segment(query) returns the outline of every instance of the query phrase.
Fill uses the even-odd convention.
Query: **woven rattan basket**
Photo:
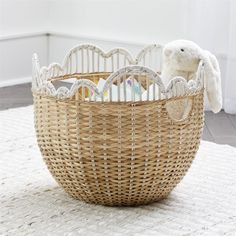
[[[164,86],[157,72],[161,69],[160,57],[162,48],[156,45],[150,46],[141,51],[135,61],[125,49],[115,49],[107,53],[94,46],[88,45],[82,45],[74,48],[69,52],[62,65],[52,64],[48,67],[39,68],[39,64],[36,54],[33,58],[33,80],[32,89],[34,100],[35,127],[39,146],[43,157],[49,170],[55,179],[72,197],[91,203],[107,205],[135,205],[149,203],[166,197],[181,180],[189,168],[198,149],[203,126],[203,76],[200,63],[196,80],[187,82],[182,78],[174,78],[168,86]],[[187,100],[191,108],[183,113],[183,117],[177,120],[170,116],[168,107]],[[134,90],[134,80],[138,87],[147,90],[145,99],[141,95],[136,96]],[[96,86],[101,78],[107,81],[101,90]],[[71,82],[69,88],[61,87],[61,82],[67,80]],[[131,94],[127,93],[127,80],[131,80]],[[178,83],[178,88],[182,86],[181,93],[175,88]]]

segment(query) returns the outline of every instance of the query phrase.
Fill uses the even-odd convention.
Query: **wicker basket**
[[[174,78],[166,89],[158,74],[151,69],[159,70],[161,65],[158,61],[153,65],[149,64],[149,69],[144,63],[147,57],[157,58],[161,51],[161,47],[155,45],[148,47],[141,51],[136,60],[132,59],[129,53],[122,49],[116,49],[106,53],[94,46],[88,45],[82,45],[71,50],[65,59],[63,65],[55,64],[40,69],[37,57],[33,57],[33,82],[32,89],[34,98],[35,122],[38,143],[43,157],[49,170],[55,179],[72,197],[91,203],[114,206],[119,205],[135,205],[149,203],[166,197],[181,180],[188,170],[197,151],[199,146],[203,125],[203,89],[201,64],[196,80],[188,82],[181,78]],[[121,99],[121,94],[125,95],[126,84],[125,81],[130,78],[137,81],[139,85],[148,90],[151,84],[159,86],[156,92],[154,85],[152,96],[143,101],[141,95],[138,99],[133,96],[131,100]],[[191,110],[180,120],[176,120],[170,117],[167,107],[184,100],[191,101]],[[75,81],[70,89],[63,87],[55,90],[55,83],[72,77]],[[96,83],[101,78],[105,79],[106,83],[102,91],[97,90]],[[118,97],[113,101],[111,86],[116,85]],[[176,93],[175,84],[182,85],[181,93]],[[104,100],[104,94],[110,91],[108,100]],[[158,94],[156,98],[153,94]]]

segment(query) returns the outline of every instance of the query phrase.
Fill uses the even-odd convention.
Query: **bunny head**
[[[184,40],[176,40],[166,44],[163,50],[163,62],[169,66],[173,69],[177,71],[196,72],[200,61],[200,52],[201,50],[199,46],[194,43],[190,41]]]
[[[212,111],[216,113],[220,111],[222,107],[222,99],[221,78],[219,65],[217,60],[215,56],[208,51],[201,49],[198,45],[191,41],[185,40],[175,40],[165,45],[163,49],[163,69],[162,71],[163,79],[171,80],[174,76],[183,76],[187,80],[191,79],[196,78],[196,74],[200,61],[203,61],[204,65],[204,70],[205,86],[210,107]]]

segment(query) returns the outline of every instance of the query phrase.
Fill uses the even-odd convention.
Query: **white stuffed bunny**
[[[163,64],[162,71],[161,75],[166,86],[170,80],[177,76],[183,76],[186,80],[195,79],[198,67],[200,61],[203,61],[204,65],[204,71],[205,85],[210,107],[212,111],[216,113],[220,111],[222,107],[222,100],[221,77],[220,70],[218,62],[215,56],[208,51],[202,49],[197,45],[193,42],[186,40],[178,40],[167,43],[163,49]],[[189,106],[189,104],[186,105]]]

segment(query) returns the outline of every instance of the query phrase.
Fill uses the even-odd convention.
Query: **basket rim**
[[[55,97],[35,91],[32,91],[33,96],[38,96],[42,98],[61,103],[66,103],[73,102],[76,106],[81,105],[87,105],[96,106],[96,105],[104,107],[109,106],[116,106],[118,107],[124,105],[131,108],[134,107],[149,105],[155,104],[159,105],[163,105],[164,102],[163,110],[166,112],[168,116],[173,122],[178,123],[183,122],[189,119],[190,116],[192,116],[193,111],[195,104],[195,100],[194,98],[200,95],[202,95],[203,97],[204,92],[204,88],[200,89],[202,90],[199,90],[194,93],[187,95],[175,97],[159,99],[158,100],[138,101],[121,101],[117,102],[113,101],[82,101],[71,98],[63,99],[59,99]],[[192,104],[191,103],[191,108],[187,114],[186,117],[179,119],[179,120],[172,117],[171,116],[167,108],[168,103],[174,101],[185,100],[183,99],[187,99],[191,100]]]
[[[161,73],[154,71],[150,66],[142,65],[141,60],[143,56],[144,56],[152,50],[162,49],[162,45],[156,44],[150,45],[142,49],[137,55],[135,61],[126,49],[115,48],[107,52],[107,53],[98,47],[90,44],[81,44],[71,49],[67,54],[62,65],[58,63],[53,63],[46,67],[40,68],[39,61],[37,54],[34,54],[32,59],[33,65],[33,72],[32,89],[63,99],[74,96],[80,87],[85,87],[99,99],[103,100],[105,92],[109,90],[115,81],[117,81],[124,76],[145,75],[150,82],[159,90],[159,94],[153,94],[153,98],[156,100],[161,98],[161,96],[167,97],[169,96],[173,96],[175,87],[177,83],[181,84],[183,91],[177,94],[179,95],[193,93],[205,86],[204,85],[203,63],[201,60],[199,63],[195,78],[188,80],[181,76],[174,76],[166,85],[160,74]],[[72,73],[70,70],[72,57],[73,53],[78,53],[78,50],[93,50],[93,52],[98,52],[103,59],[112,58],[118,53],[125,55],[128,61],[128,65],[122,66],[118,69],[112,69],[112,72],[104,70],[105,71],[94,71],[85,73],[78,71]],[[70,89],[62,86],[56,89],[52,82],[67,79],[76,79]],[[86,78],[90,76],[99,76],[99,75],[107,76],[106,81],[102,88],[98,89],[97,84]],[[55,69],[59,74],[54,74]],[[78,59],[76,59],[76,63],[78,63]],[[109,98],[110,102],[113,98]],[[146,100],[150,100],[148,96]],[[126,100],[125,102],[130,102]]]
[[[76,103],[77,104],[105,104],[131,104],[129,105],[136,104],[142,104],[161,103],[171,101],[175,101],[180,100],[186,98],[193,98],[198,95],[203,94],[205,90],[206,89],[202,88],[190,94],[179,96],[167,98],[163,98],[155,100],[136,101],[95,101],[77,100],[73,99],[73,97],[62,99],[43,93],[34,89],[31,89],[33,95],[36,96],[40,96],[44,98],[50,99],[63,102],[63,101],[67,102],[68,101],[72,101]]]

